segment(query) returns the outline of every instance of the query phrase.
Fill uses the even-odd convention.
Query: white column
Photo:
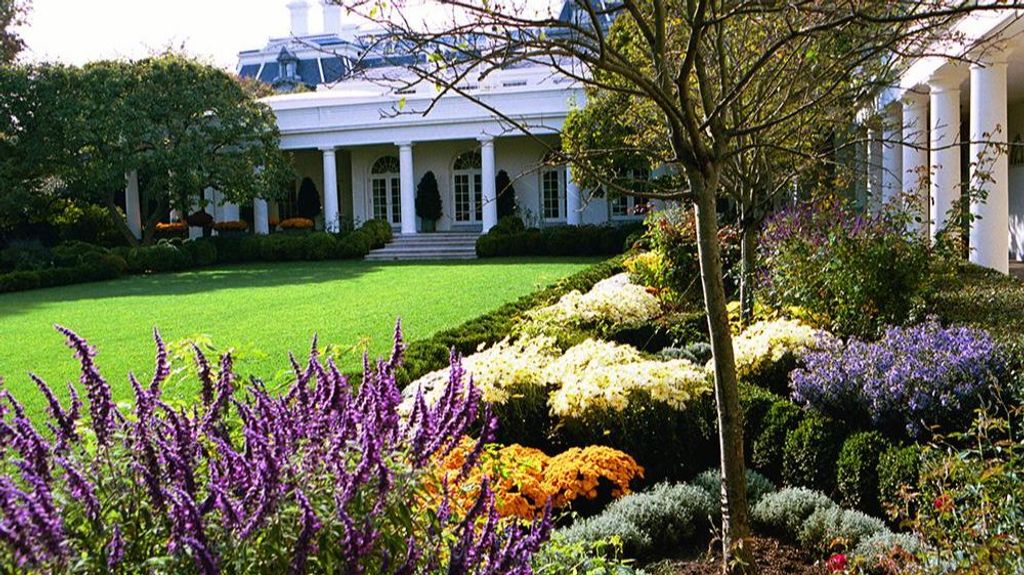
[[[931,234],[933,241],[938,232],[945,228],[950,211],[958,201],[960,196],[961,170],[960,145],[960,79],[953,74],[939,74],[929,80],[930,94],[930,156],[931,182],[930,187],[931,203],[930,208]]]
[[[867,193],[867,143],[863,140],[866,133],[860,126],[856,126],[854,136],[855,140],[854,151],[854,190],[853,188],[854,199],[858,206],[866,210],[868,206]]]
[[[134,170],[126,174],[125,203],[125,213],[128,226],[132,233],[137,239],[141,239],[142,235],[142,227],[141,204],[139,186],[138,172]]]
[[[970,68],[971,185],[984,199],[972,199],[970,209],[974,217],[970,230],[970,261],[1008,275],[1009,269],[1009,217],[1008,180],[1009,172],[1007,150],[1008,141],[1007,110],[1007,66],[1005,58],[1001,54],[984,62],[975,62]]]
[[[482,232],[486,233],[497,224],[496,179],[494,141],[492,137],[481,137],[479,140],[481,144],[481,168],[482,190]]]
[[[415,203],[415,183],[413,157],[413,144],[409,142],[401,142],[396,144],[399,148],[400,174],[401,216],[401,233],[411,235],[417,233]]]
[[[922,234],[928,234],[929,206],[929,167],[928,144],[929,140],[928,129],[929,120],[928,111],[928,99],[924,94],[908,91],[903,98],[903,110],[902,161],[903,167],[902,186],[905,202],[915,218],[911,225],[911,231],[916,231]]]
[[[902,190],[903,156],[902,158],[902,109],[898,102],[886,107],[883,134],[884,141],[882,154],[883,162],[882,187],[882,198],[883,204],[888,205],[895,202],[899,197]]]
[[[883,199],[883,190],[882,186],[883,174],[883,135],[880,127],[870,127],[868,131],[867,164],[867,208],[874,213],[880,209]]]
[[[254,211],[254,233],[258,235],[269,235],[268,204],[266,200],[257,197],[254,201],[253,209]]]
[[[325,226],[325,230],[332,233],[339,231],[339,221],[337,169],[335,148],[332,147],[328,148],[322,148],[323,156],[324,195],[323,210]]]
[[[567,163],[565,172],[566,192],[566,224],[578,226],[581,222],[582,210],[580,190],[579,187],[572,178],[571,167]]]

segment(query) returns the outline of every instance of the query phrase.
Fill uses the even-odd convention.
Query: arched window
[[[371,168],[370,185],[373,217],[396,225],[401,225],[401,200],[400,163],[397,157],[391,156],[383,156],[376,161]]]
[[[454,214],[456,222],[473,223],[482,221],[482,190],[481,157],[479,150],[475,150],[461,154],[455,158],[453,165]]]
[[[550,222],[557,221],[562,221],[566,219],[566,165],[557,162],[556,157],[552,154],[548,154],[543,161],[543,167],[540,172],[541,182],[540,188],[541,194],[541,214],[543,219]]]

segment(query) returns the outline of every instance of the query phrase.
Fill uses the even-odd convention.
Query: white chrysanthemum
[[[644,287],[632,283],[628,274],[623,273],[598,282],[586,295],[576,290],[566,294],[555,304],[534,310],[527,314],[527,322],[523,329],[523,333],[543,333],[546,326],[557,327],[563,325],[582,325],[606,327],[634,327],[656,318],[660,313],[660,305],[657,298]]]
[[[588,409],[608,409],[620,411],[627,407],[630,393],[634,391],[645,391],[656,401],[664,403],[681,410],[692,398],[709,390],[707,374],[703,369],[686,360],[658,361],[646,360],[634,347],[595,340],[587,340],[569,350],[545,370],[543,379],[557,387],[549,399],[550,410],[556,416],[581,417]]]
[[[463,358],[462,365],[467,377],[472,377],[475,385],[481,390],[484,401],[500,404],[508,399],[508,388],[514,385],[537,385],[542,383],[542,369],[557,357],[558,352],[553,337],[523,338],[513,342],[507,338],[488,348]],[[451,369],[445,368],[425,375],[406,387],[407,393],[403,408],[410,410],[417,388],[422,388],[426,402],[431,404],[439,399],[449,379]]]
[[[816,344],[820,337],[821,332],[797,320],[781,319],[777,320],[759,322],[750,326],[740,334],[733,338],[737,375],[742,378],[758,372],[783,359],[786,355],[791,353],[798,356]]]

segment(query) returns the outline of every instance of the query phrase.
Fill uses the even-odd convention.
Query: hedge
[[[566,256],[588,256],[618,255],[630,249],[629,238],[643,231],[642,224],[630,224],[621,226],[601,225],[557,226],[540,229],[536,228],[521,229],[521,225],[510,224],[508,218],[504,218],[500,224],[478,239],[476,245],[476,250],[479,258],[533,255]]]
[[[391,225],[379,220],[370,220],[357,229],[342,235],[319,232],[302,235],[277,234],[265,236],[216,237],[191,240],[163,240],[152,246],[121,247],[110,250],[80,241],[66,242],[55,246],[49,253],[51,267],[31,270],[20,270],[0,275],[0,293],[19,291],[114,279],[126,273],[132,274],[178,272],[217,264],[265,261],[312,261],[362,258],[371,250],[385,245],[392,237]]]
[[[837,465],[837,488],[844,506],[857,508],[873,515],[880,515],[882,510],[879,504],[878,475],[879,460],[882,454],[890,445],[877,431],[854,433],[845,440],[839,455]]]

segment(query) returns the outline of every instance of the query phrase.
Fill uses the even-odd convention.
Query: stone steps
[[[365,259],[369,261],[458,260],[476,259],[475,244],[479,234],[475,233],[450,233],[440,232],[436,233],[409,235],[396,235],[391,243],[382,248],[370,252]]]

